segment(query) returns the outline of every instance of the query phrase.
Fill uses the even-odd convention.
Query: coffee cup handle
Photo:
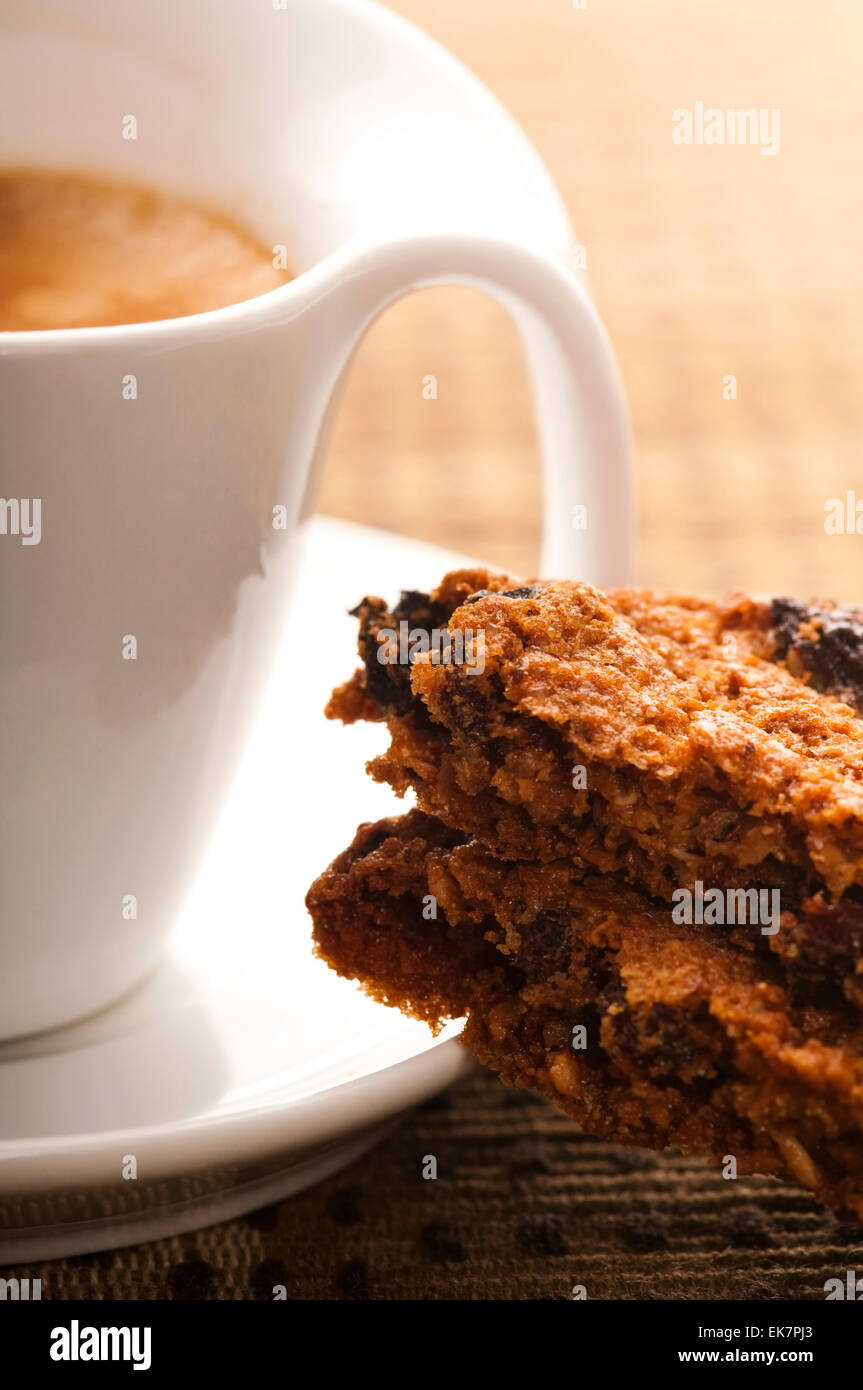
[[[400,240],[349,253],[334,280],[343,329],[346,305],[357,311],[353,346],[377,314],[408,291],[440,284],[462,284],[489,293],[511,313],[523,337],[532,379],[544,477],[544,518],[541,574],[585,580],[603,587],[628,582],[634,546],[634,504],[629,426],[622,384],[606,331],[589,297],[568,268],[549,255],[518,244],[481,235],[437,234]]]

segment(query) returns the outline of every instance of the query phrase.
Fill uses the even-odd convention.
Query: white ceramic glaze
[[[295,588],[257,720],[223,815],[159,967],[129,997],[85,1021],[0,1045],[0,1264],[137,1242],[226,1219],[316,1182],[367,1148],[390,1118],[463,1074],[469,1057],[454,1039],[458,1023],[435,1041],[426,1027],[368,999],[312,957],[309,919],[302,902],[309,882],[350,840],[358,822],[404,809],[390,791],[369,781],[363,763],[386,745],[385,730],[369,725],[346,728],[322,717],[327,694],[354,666],[356,624],[347,611],[365,585],[384,593],[433,584],[460,557],[399,537],[320,517],[305,527]],[[297,651],[305,639],[308,608],[313,605],[327,639],[302,683],[295,680]]]
[[[0,495],[42,501],[41,543],[1,535],[0,754],[5,779],[0,826],[0,1037],[62,1025],[117,998],[153,967],[208,842],[256,710],[291,587],[297,527],[311,509],[334,391],[359,337],[378,313],[409,288],[446,281],[485,289],[512,310],[528,347],[546,466],[546,569],[602,582],[625,579],[631,529],[627,426],[613,355],[586,292],[565,264],[573,238],[554,185],[522,135],[482,87],[434,43],[381,8],[354,0],[287,0],[283,8],[241,0],[9,0],[0,21],[0,85],[9,117],[0,128],[0,164],[41,164],[115,173],[203,198],[243,221],[268,245],[285,246],[299,277],[262,298],[186,319],[121,327],[0,335]],[[575,504],[587,506],[587,530],[570,526]],[[137,139],[122,139],[124,117],[137,120]],[[127,635],[137,640],[137,660],[122,659]],[[137,400],[123,399],[127,377],[137,378]],[[128,896],[137,898],[137,920],[123,918]],[[285,508],[286,529],[272,527],[276,507]],[[300,733],[285,726],[287,756]]]

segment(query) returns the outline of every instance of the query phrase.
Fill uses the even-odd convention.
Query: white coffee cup
[[[310,512],[334,393],[353,349],[377,313],[409,289],[446,281],[485,289],[513,312],[529,351],[545,465],[545,571],[606,583],[626,579],[632,523],[627,422],[614,357],[584,287],[568,265],[573,236],[551,179],[520,132],[479,83],[433,42],[386,10],[359,0],[32,0],[6,10],[0,29],[0,84],[9,118],[0,127],[0,166],[44,166],[118,175],[197,198],[234,216],[268,245],[285,245],[296,279],[261,298],[189,318],[117,327],[0,334],[0,494],[41,504],[41,538],[16,536],[12,511],[0,540],[0,758],[4,779],[0,848],[0,1038],[50,1028],[105,1006],[133,987],[156,962],[222,806],[260,694],[290,586],[298,529]],[[298,654],[298,680],[321,640],[310,611],[307,649]]]

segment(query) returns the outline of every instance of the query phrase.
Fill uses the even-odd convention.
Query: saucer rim
[[[0,1139],[0,1199],[115,1187],[117,1152],[135,1152],[146,1181],[165,1181],[220,1167],[282,1157],[293,1162],[306,1150],[380,1124],[448,1087],[476,1065],[458,1039],[463,1022],[456,1021],[409,1055],[306,1096],[249,1105],[226,1114],[208,1114],[149,1125],[34,1138]],[[419,551],[440,570],[476,565],[477,561],[424,540],[326,515],[313,515],[301,522],[298,539],[305,545],[339,546],[349,535],[353,542]],[[24,1060],[13,1058],[4,1063],[0,1044],[0,1068]]]

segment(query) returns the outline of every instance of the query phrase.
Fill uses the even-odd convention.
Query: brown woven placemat
[[[825,1281],[860,1265],[863,1230],[844,1228],[802,1194],[766,1179],[723,1180],[717,1166],[695,1159],[629,1150],[586,1138],[558,1111],[529,1093],[513,1092],[479,1071],[410,1115],[371,1155],[310,1191],[242,1218],[189,1235],[128,1249],[29,1266],[13,1272],[41,1278],[43,1299],[270,1299],[279,1284],[291,1299],[569,1299],[578,1284],[593,1298],[823,1299]],[[428,1155],[437,1158],[437,1179],[422,1178]]]
[[[580,11],[567,0],[400,0],[392,6],[430,31],[470,64],[521,122],[558,182],[587,257],[587,273],[619,358],[631,408],[640,500],[640,581],[714,592],[733,586],[860,600],[863,587],[863,537],[825,535],[823,502],[855,488],[863,499],[860,441],[863,436],[863,187],[858,168],[863,76],[863,7],[838,0],[725,0],[718,6],[683,0],[592,0]],[[538,559],[540,483],[528,388],[517,336],[503,310],[468,290],[433,289],[404,300],[379,319],[357,356],[333,439],[322,495],[322,509],[477,554],[513,573],[534,573]],[[671,114],[698,101],[708,106],[781,108],[780,151],[774,158],[753,147],[674,145]],[[421,395],[424,374],[438,376],[438,400]],[[737,399],[723,398],[723,378],[736,376]]]
[[[559,183],[586,251],[594,292],[619,354],[632,409],[639,479],[642,582],[710,590],[731,586],[861,598],[863,537],[825,535],[823,502],[862,484],[859,449],[863,422],[860,364],[863,345],[863,183],[859,178],[859,94],[863,89],[863,10],[837,0],[724,0],[722,6],[693,5],[690,0],[593,0],[581,11],[565,0],[402,0],[395,7],[444,41],[484,78],[527,129]],[[277,1283],[299,1298],[565,1298],[581,1283],[592,1297],[822,1298],[824,1281],[860,1264],[862,1232],[844,1230],[803,1195],[765,1181],[724,1182],[713,1165],[673,1156],[632,1155],[585,1138],[550,1106],[477,1075],[412,1116],[370,1156],[318,1187],[265,1212],[175,1240],[40,1266],[45,1298],[268,1298]],[[435,290],[412,297],[389,311],[373,329],[356,358],[331,450],[322,503],[324,510],[473,552],[515,572],[532,572],[538,552],[539,481],[527,386],[516,336],[501,310],[465,290]],[[782,148],[775,158],[750,148],[680,148],[671,144],[671,112],[697,102],[782,109]],[[421,1180],[421,1157],[432,1152],[440,1161],[437,1181]],[[438,376],[438,400],[423,399],[422,377]],[[723,399],[723,377],[737,377],[737,399]]]

